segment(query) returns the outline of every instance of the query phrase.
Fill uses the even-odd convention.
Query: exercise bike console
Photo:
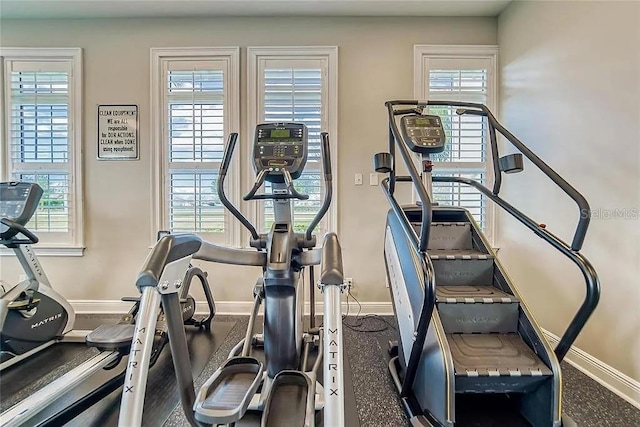
[[[23,182],[2,182],[0,185],[0,218],[2,218],[2,223],[0,226],[0,240],[7,241],[19,233],[24,233],[24,226],[31,218],[37,209],[39,201],[43,193],[42,189],[38,184]]]

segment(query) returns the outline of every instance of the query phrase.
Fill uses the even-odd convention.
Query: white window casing
[[[37,182],[44,191],[37,211],[27,226],[39,237],[40,241],[34,248],[39,255],[82,256],[84,247],[82,169],[82,54],[81,48],[0,48],[2,60],[2,138],[5,143],[0,151],[0,170],[2,180]]]
[[[418,99],[441,101],[459,101],[485,104],[497,116],[497,63],[498,47],[481,45],[476,46],[414,45],[414,96]],[[446,175],[463,176],[477,180],[487,186],[491,186],[493,173],[492,168],[489,135],[486,121],[482,117],[467,115],[460,116],[455,113],[455,108],[439,107],[430,107],[430,113],[441,115],[447,134],[447,148],[443,153],[431,156],[434,166],[434,175]],[[455,183],[434,183],[434,199],[442,204],[466,207],[472,214],[492,242],[494,236],[495,222],[494,208],[481,193],[471,187]]]
[[[219,201],[217,190],[217,175],[229,134],[233,132],[239,132],[239,47],[223,48],[151,48],[151,98],[152,114],[151,121],[152,149],[152,209],[155,215],[151,235],[154,240],[158,231],[163,230],[179,233],[195,233],[210,241],[222,244],[237,246],[239,237],[237,223]],[[225,184],[225,191],[232,202],[237,203],[239,198],[239,150],[236,150]]]
[[[333,197],[330,210],[315,231],[319,238],[327,231],[337,231],[337,163],[338,151],[337,126],[337,47],[248,47],[247,100],[248,115],[245,145],[251,150],[256,124],[266,122],[300,122],[307,125],[309,134],[309,155],[305,170],[300,178],[294,182],[298,190],[311,196],[308,201],[294,201],[294,225],[295,231],[303,232],[323,202],[324,192],[320,146],[320,132],[329,132],[333,180]],[[259,230],[267,232],[273,220],[269,202],[256,204],[253,211],[255,220]],[[243,163],[248,167],[247,180],[252,183],[256,176],[251,164],[249,161]]]

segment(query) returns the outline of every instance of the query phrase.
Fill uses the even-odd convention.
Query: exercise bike
[[[218,193],[223,204],[250,232],[252,250],[221,247],[189,234],[166,236],[156,243],[135,283],[142,294],[140,315],[137,322],[131,359],[128,366],[119,422],[121,426],[141,425],[150,342],[148,322],[155,317],[160,301],[166,315],[170,345],[184,412],[189,423],[194,426],[218,424],[315,426],[317,422],[331,427],[344,425],[343,359],[340,296],[344,290],[341,252],[337,236],[331,232],[325,236],[322,249],[317,249],[313,231],[329,208],[332,184],[328,134],[322,133],[322,153],[325,196],[322,206],[304,233],[293,232],[291,199],[304,200],[309,197],[294,189],[293,181],[301,175],[307,160],[308,144],[306,125],[293,123],[273,123],[257,125],[253,147],[253,163],[257,176],[254,186],[243,200],[273,200],[275,221],[268,234],[259,234],[254,227],[227,198],[224,192],[224,182],[237,140],[237,134],[230,135],[219,172]],[[192,378],[185,334],[179,323],[178,293],[184,273],[192,258],[219,263],[261,267],[263,275],[254,289],[254,303],[245,337],[231,352],[228,359],[205,383],[196,395]],[[323,328],[303,329],[303,268],[322,264],[318,286],[324,294]],[[253,334],[260,304],[264,304],[263,335]],[[271,182],[272,193],[257,194],[264,182]],[[255,344],[264,348],[264,363],[256,353]],[[321,367],[323,371],[322,385],[317,381]],[[313,363],[311,354],[315,347],[317,354]]]
[[[139,311],[139,297],[126,297],[122,300],[132,302],[132,307],[116,324],[102,325],[87,334],[83,339],[87,346],[97,348],[99,353],[15,405],[0,414],[0,424],[6,427],[24,425],[61,425],[69,421],[123,384],[125,371],[120,362],[130,353],[135,324]],[[42,191],[38,184],[23,182],[2,182],[0,186],[0,210],[6,218],[2,218],[2,244],[15,250],[28,275],[28,281],[4,294],[2,303],[3,347],[6,342],[13,344],[16,340],[9,334],[5,335],[5,325],[14,326],[20,322],[28,324],[18,342],[29,344],[41,335],[29,334],[32,322],[56,322],[60,328],[65,322],[57,322],[62,316],[50,315],[49,304],[43,304],[38,280],[47,280],[29,244],[38,243],[38,238],[25,227],[36,210]],[[185,285],[179,295],[179,301],[182,324],[208,330],[215,313],[215,306],[205,272],[190,265],[183,279]],[[153,366],[168,341],[168,335],[163,314],[160,310],[152,325],[153,336],[149,365]],[[56,401],[102,370],[110,370],[114,374],[86,394],[76,395],[63,406],[57,405]],[[188,293],[192,282],[196,277],[201,284],[209,307],[209,315],[195,316],[195,299]],[[42,344],[36,347],[38,351],[46,347]],[[16,288],[23,290],[18,294]]]
[[[67,300],[53,289],[31,245],[38,243],[38,237],[24,227],[36,210],[43,191],[38,185],[21,182],[2,182],[0,186],[0,244],[13,250],[25,273],[26,279],[11,287],[5,283],[1,283],[0,316],[0,371],[5,369],[33,355],[58,342],[84,342],[86,334],[91,331],[74,331],[75,312]]]
[[[393,356],[388,366],[412,426],[453,426],[459,421],[477,422],[479,416],[487,417],[487,404],[495,405],[487,422],[503,425],[531,425],[535,427],[574,426],[574,422],[561,411],[562,391],[560,363],[598,303],[600,289],[597,274],[589,262],[580,252],[589,224],[589,206],[584,197],[499,123],[485,105],[471,103],[440,101],[390,101],[386,103],[389,125],[389,152],[377,154],[374,159],[375,171],[390,174],[380,184],[391,208],[387,216],[383,255],[400,339],[390,349]],[[478,224],[466,209],[433,204],[431,182],[466,185],[474,188],[576,264],[586,281],[585,299],[555,349],[551,348]],[[576,203],[581,213],[572,243],[568,244],[531,219],[499,196],[503,173],[517,173],[523,169],[523,155]],[[432,176],[431,154],[442,153],[446,148],[448,119],[428,113],[430,106],[454,114],[480,117],[489,136],[494,176],[492,190],[472,179],[453,176]],[[396,185],[405,182],[412,183],[420,200],[417,205],[401,206],[395,196]],[[520,152],[500,157],[498,153],[497,133]],[[401,159],[409,172],[407,176],[397,175],[396,163]],[[422,174],[416,169],[412,152],[421,156]]]

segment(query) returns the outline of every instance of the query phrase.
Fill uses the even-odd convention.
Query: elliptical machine
[[[34,213],[43,192],[39,184],[24,182],[1,182],[0,187],[0,212],[3,216],[0,243],[14,250],[27,274],[27,279],[3,294],[0,316],[2,328],[2,343],[3,355],[25,347],[26,351],[7,360],[12,363],[30,356],[56,342],[69,321],[63,314],[70,313],[74,319],[73,310],[66,300],[50,289],[45,273],[29,245],[37,243],[39,239],[25,227]],[[123,301],[133,302],[132,308],[115,324],[102,325],[87,333],[83,333],[79,341],[99,350],[97,354],[0,414],[0,425],[8,427],[27,425],[61,425],[69,421],[123,384],[125,371],[120,362],[130,353],[136,318],[139,312],[139,297],[130,298],[124,297]],[[185,284],[179,295],[181,324],[208,330],[215,313],[215,306],[205,272],[190,265],[183,280]],[[163,313],[158,313],[152,325],[152,342],[150,353],[149,365],[153,366],[168,341],[168,335]],[[57,404],[58,400],[102,370],[114,372],[95,388],[85,394],[73,393],[73,399],[66,399],[64,405]],[[196,277],[201,284],[208,304],[209,312],[206,316],[195,316],[196,303],[189,291],[192,282]],[[48,331],[57,333],[49,338],[38,331],[41,326],[49,326]],[[64,301],[63,312],[51,312],[58,300]]]
[[[39,242],[38,237],[24,227],[35,212],[43,192],[42,188],[36,184],[21,182],[1,182],[0,187],[0,244],[13,250],[25,272],[27,278],[10,288],[5,282],[1,286],[2,295],[0,299],[0,371],[5,369],[58,342],[84,342],[86,334],[91,331],[74,331],[75,312],[67,300],[53,289],[31,245]]]
[[[328,135],[322,134],[322,152],[325,192],[323,205],[304,233],[295,233],[293,229],[291,199],[305,200],[309,197],[296,191],[292,182],[302,174],[307,158],[308,145],[306,125],[293,123],[273,123],[257,125],[253,149],[253,160],[257,176],[255,184],[244,200],[273,200],[275,219],[269,234],[259,234],[254,227],[227,198],[224,192],[224,182],[237,140],[237,134],[230,134],[219,173],[218,193],[223,205],[250,231],[253,251],[216,246],[190,234],[167,236],[156,243],[135,283],[142,293],[140,315],[138,320],[122,398],[119,426],[140,425],[148,367],[148,349],[150,345],[149,320],[154,318],[160,301],[166,316],[173,360],[184,411],[191,426],[227,424],[314,426],[319,416],[326,426],[344,426],[343,360],[340,294],[344,290],[341,251],[336,234],[327,233],[322,249],[315,249],[316,239],[312,232],[330,207],[332,182]],[[178,321],[177,293],[182,285],[181,279],[192,258],[220,263],[261,267],[263,274],[254,291],[254,303],[245,337],[231,352],[229,358],[195,394],[185,334]],[[323,328],[303,331],[303,268],[322,264],[318,286],[324,294]],[[264,302],[264,334],[255,337],[254,330],[259,307]],[[264,363],[252,352],[254,342],[264,346]],[[256,194],[265,181],[272,183],[272,194]],[[318,353],[312,367],[309,352],[317,345]],[[323,385],[316,380],[323,365]]]
[[[388,281],[398,326],[399,339],[391,349],[390,371],[412,426],[453,426],[462,418],[475,421],[479,414],[486,413],[485,403],[500,401],[492,415],[502,425],[521,425],[529,423],[535,427],[568,427],[576,424],[562,412],[562,385],[560,363],[597,305],[600,292],[597,274],[590,263],[580,252],[589,224],[589,205],[584,197],[499,123],[485,105],[470,103],[442,101],[390,101],[386,104],[389,124],[389,153],[378,153],[374,159],[375,171],[390,174],[380,184],[391,207],[387,219],[384,246],[384,254]],[[435,205],[432,201],[431,181],[467,185],[474,188],[576,264],[586,281],[586,297],[554,350],[551,348],[478,224],[465,208]],[[566,243],[521,212],[499,196],[503,173],[515,173],[523,170],[523,155],[576,203],[580,211],[580,218],[571,244]],[[447,132],[443,117],[428,114],[430,105],[459,114],[481,117],[490,140],[494,177],[492,190],[472,179],[452,176],[432,176],[431,154],[444,152]],[[412,182],[421,203],[402,207],[395,196],[396,185],[403,182]],[[521,153],[498,157],[497,132]],[[396,164],[399,157],[405,165],[409,176],[397,175]],[[417,172],[411,152],[421,155],[422,173]],[[503,417],[508,409],[510,420]]]

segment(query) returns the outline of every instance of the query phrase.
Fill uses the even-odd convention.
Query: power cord
[[[374,314],[368,314],[360,317],[362,306],[356,297],[351,292],[350,286],[347,290],[347,312],[343,315],[342,322],[345,327],[356,332],[367,333],[373,333],[387,331],[389,328],[396,329],[395,325],[394,325],[381,316]],[[349,296],[358,304],[358,310],[353,322],[348,322],[347,319],[350,307],[349,302]],[[373,319],[383,324],[377,328],[372,326],[368,328],[365,325],[365,319]]]

